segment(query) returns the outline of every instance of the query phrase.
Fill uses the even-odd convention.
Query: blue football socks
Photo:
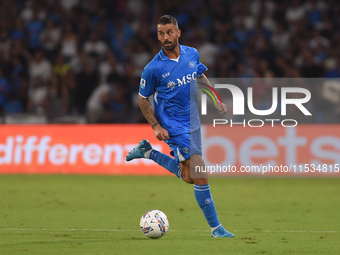
[[[212,229],[216,229],[220,224],[211,194],[210,192],[210,188],[209,184],[204,185],[200,185],[194,184],[194,191],[197,202],[201,209],[208,223]],[[182,178],[180,166],[176,161],[177,160],[165,154],[155,150],[152,150],[150,153],[149,158],[166,169],[170,172],[176,175],[177,177]]]
[[[200,185],[194,184],[194,191],[197,202],[201,209],[207,221],[211,228],[215,228],[219,226],[220,224],[214,204],[210,191],[210,188],[209,184],[204,185]]]
[[[149,158],[151,159],[169,171],[177,176],[177,177],[182,178],[181,170],[179,165],[176,161],[176,159],[172,158],[169,156],[165,154],[155,150],[151,150]]]

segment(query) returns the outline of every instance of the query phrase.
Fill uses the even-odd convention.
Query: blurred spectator
[[[65,76],[68,71],[70,70],[70,65],[66,63],[65,63],[64,59],[62,55],[58,55],[57,60],[56,58],[56,63],[53,69],[54,74],[61,77]]]
[[[9,38],[8,32],[6,30],[2,30],[0,33],[0,51],[2,52],[4,60],[9,60],[9,56],[11,44],[11,40]]]
[[[94,62],[93,58],[88,55],[83,51],[81,51],[71,60],[70,65],[72,70],[75,74],[79,74],[83,69],[83,68],[85,65],[89,65],[93,68],[95,68],[96,63]]]
[[[78,51],[78,39],[77,35],[73,32],[73,28],[72,28],[71,24],[67,24],[65,29],[65,33],[62,41],[61,50],[62,55],[65,57],[67,62],[69,62],[72,58],[76,56]]]
[[[52,20],[48,20],[46,24],[46,28],[45,29],[42,33],[40,37],[41,48],[43,49],[45,55],[48,60],[53,62],[58,52],[58,47],[61,40],[61,33],[60,28],[55,26],[53,21]]]
[[[4,76],[3,71],[0,67],[0,112],[2,112],[2,111],[5,106],[7,102],[8,95],[10,91],[10,86],[6,77]]]
[[[69,11],[78,4],[79,0],[61,0],[60,3],[65,10]]]
[[[124,86],[125,81],[122,79],[116,79],[114,83],[115,89],[103,94],[102,97],[102,104],[104,109],[101,121],[99,122],[106,123],[123,123],[127,122],[129,117],[128,113],[129,109],[129,104],[127,100],[127,92]]]
[[[57,118],[65,116],[67,114],[69,105],[69,97],[67,89],[65,83],[62,83],[62,78],[57,76],[58,75],[53,75],[49,81],[50,83],[50,87],[48,97],[47,109],[48,111],[48,118],[49,122],[54,122]]]
[[[76,90],[77,88],[75,76],[74,72],[71,70],[68,72],[67,72],[63,78],[62,82],[63,86],[67,93],[68,106],[67,107],[66,112],[69,113],[73,114],[77,112],[77,109],[76,104],[77,106],[76,99]]]
[[[105,101],[104,97],[108,96],[106,95],[114,94],[115,90],[113,86],[113,83],[102,83],[94,90],[91,96],[87,102],[87,116],[89,120],[90,123],[97,123],[102,121],[104,112],[104,106],[103,102]]]
[[[44,26],[44,25],[42,21],[38,19],[38,14],[36,10],[33,10],[32,19],[32,20],[28,22],[27,26],[29,39],[29,49],[31,53],[32,53],[40,47],[40,34],[42,33]]]
[[[48,95],[48,88],[45,83],[43,78],[39,76],[36,76],[33,82],[33,86],[29,89],[27,111],[34,114],[42,115],[47,113]]]
[[[17,40],[22,40],[24,39],[26,35],[26,30],[25,32],[23,21],[21,19],[17,19],[15,23],[15,29],[11,32],[10,37],[12,40],[19,39]]]
[[[238,78],[251,78],[253,77],[253,73],[252,70],[247,69],[244,63],[239,63],[237,69],[239,76],[238,74]]]
[[[8,99],[5,108],[6,114],[14,114],[23,112],[24,108],[21,101],[19,99],[18,95],[13,91],[9,94]]]
[[[285,51],[291,37],[288,31],[286,31],[282,25],[279,25],[278,24],[276,32],[275,30],[271,39],[271,43],[272,43],[276,50],[276,51],[281,53]]]
[[[157,39],[155,22],[162,14],[170,14],[177,17],[182,33],[179,43],[197,48],[200,54],[200,59],[208,68],[209,76],[224,77],[258,78],[287,77],[321,77],[340,78],[340,2],[333,0],[300,0],[278,1],[274,0],[206,1],[184,0],[179,9],[178,1],[141,0],[117,1],[110,0],[100,1],[84,1],[76,0],[44,1],[30,0],[28,1],[0,1],[0,55],[1,83],[0,100],[6,112],[13,113],[23,111],[44,113],[51,122],[59,121],[65,114],[79,115],[87,114],[90,121],[107,123],[137,121],[146,122],[135,101],[138,90],[139,78],[144,67],[159,51],[161,46]],[[264,92],[265,85],[259,83],[253,88],[257,107],[268,107],[271,101],[271,93]],[[310,107],[323,109],[316,118],[318,122],[327,121],[322,115],[326,112],[319,85],[312,90],[319,95],[311,98]],[[94,113],[90,113],[91,107],[99,112],[100,118]],[[328,107],[333,111],[334,107]]]
[[[272,2],[274,1],[260,0],[252,0],[251,2],[250,9],[251,13],[255,18],[263,13],[266,13],[266,15],[271,16],[272,16],[275,9],[275,4]]]
[[[312,54],[311,51],[307,50],[305,50],[303,54],[303,64],[301,70],[301,75],[304,77],[310,78],[313,77],[322,77],[324,73],[324,70],[322,66],[316,64]]]
[[[41,20],[45,19],[46,16],[44,12],[42,11],[38,11],[34,5],[33,7],[33,1],[25,1],[25,7],[22,11],[20,15],[23,20],[27,23],[35,19],[34,17],[35,15],[37,19]]]
[[[325,48],[328,48],[330,44],[329,40],[321,35],[319,30],[315,29],[313,34],[313,38],[309,41],[309,44],[310,48],[314,50],[318,48],[318,46],[321,46]]]
[[[303,5],[301,5],[299,0],[292,0],[292,4],[290,5],[289,6],[286,12],[286,19],[288,23],[291,23],[299,21],[305,16],[305,9]]]
[[[200,61],[205,64],[210,66],[213,65],[216,55],[218,52],[218,47],[214,44],[207,40],[202,36],[200,36],[199,39],[199,45],[197,48],[198,51],[200,55]]]
[[[317,6],[317,1],[313,0],[314,1],[310,1],[309,5],[306,5],[306,9],[308,13],[309,21],[311,26],[314,27],[320,22],[321,18],[321,11]]]
[[[97,56],[101,59],[103,59],[108,50],[108,47],[104,41],[99,40],[98,34],[94,31],[90,34],[89,40],[84,43],[84,51],[88,54],[94,54]]]
[[[233,34],[234,36],[241,45],[244,45],[248,39],[250,37],[251,33],[250,31],[246,29],[245,24],[243,20],[240,20],[236,26],[233,32]]]
[[[39,50],[40,51],[36,51],[33,59],[32,57],[27,51],[23,51],[23,53],[28,61],[29,65],[29,70],[31,84],[37,77],[40,77],[45,83],[51,76],[52,72],[52,68],[51,64],[48,60],[44,58],[44,56],[43,52]]]
[[[123,24],[120,20],[116,20],[115,24],[109,27],[109,33],[111,37],[111,46],[114,50],[117,57],[121,60],[122,60],[126,57],[126,53],[125,49],[133,35],[133,31],[132,30],[128,24]],[[154,23],[153,26],[155,26]]]
[[[28,96],[29,86],[28,77],[25,75],[27,74],[21,74],[19,77],[17,84],[18,84],[18,89],[15,90],[16,95],[17,97],[20,101],[23,107],[23,112],[26,112],[26,108],[28,103]]]
[[[125,74],[124,68],[122,64],[119,62],[117,62],[117,60],[113,52],[111,50],[106,56],[106,61],[100,63],[98,70],[100,77],[100,83],[106,83],[107,81],[108,76],[112,73],[115,73],[119,75],[120,76],[124,76]]]
[[[145,66],[152,58],[150,53],[149,53],[144,45],[140,43],[136,43],[134,46],[135,51],[136,50],[132,57],[134,63],[139,73],[140,71],[140,74],[143,70]]]
[[[14,56],[11,60],[11,78],[13,85],[13,89],[15,92],[19,92],[21,83],[20,78],[24,73],[24,66],[21,62],[18,56]]]
[[[98,83],[98,76],[96,71],[90,64],[86,63],[85,64],[81,72],[76,75],[76,82],[75,101],[77,109],[79,113],[84,114],[86,109],[86,104],[91,94],[96,87]]]

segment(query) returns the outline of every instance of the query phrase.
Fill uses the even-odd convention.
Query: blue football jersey
[[[197,76],[202,74],[207,70],[206,66],[200,63],[198,51],[194,48],[186,46],[180,45],[180,55],[177,60],[169,59],[165,54],[163,49],[147,64],[142,73],[139,90],[141,96],[146,98],[153,95],[156,120],[168,131],[170,136],[174,136],[195,131],[200,127],[199,113],[197,103],[197,89],[196,84]]]

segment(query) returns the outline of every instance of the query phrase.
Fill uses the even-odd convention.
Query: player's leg
[[[175,157],[173,158],[167,155],[156,150],[152,149],[150,152],[149,156],[148,158],[152,160],[166,169],[170,172],[176,175],[177,177],[182,178],[181,169],[179,164]],[[147,154],[146,152],[146,158],[148,155]]]
[[[219,221],[213,199],[210,190],[210,186],[207,172],[197,171],[196,170],[198,166],[198,169],[205,169],[205,164],[202,158],[202,149],[201,136],[200,129],[198,129],[190,134],[190,157],[185,163],[185,168],[182,168],[182,175],[188,176],[193,180],[194,184],[194,191],[196,200],[202,211],[207,221],[211,228],[211,232],[213,237],[234,237],[234,235],[223,228]]]
[[[189,184],[194,184],[194,182],[192,178],[190,176],[190,171],[186,171],[186,163],[185,163],[186,161],[179,163],[181,169],[181,173],[183,181],[187,182]],[[189,158],[187,161],[190,160]]]
[[[223,228],[219,221],[213,199],[210,190],[210,186],[208,178],[206,173],[197,173],[195,172],[194,176],[191,176],[190,171],[190,166],[205,166],[204,162],[200,155],[196,154],[189,157],[191,158],[182,163],[182,170],[183,180],[187,181],[192,180],[194,184],[194,191],[196,200],[202,211],[208,223],[211,228],[211,233],[213,237],[234,237],[234,235]],[[191,170],[194,171],[195,167]]]
[[[137,158],[143,158],[150,159],[152,160],[166,169],[170,172],[176,175],[177,177],[182,178],[181,171],[181,169],[177,160],[165,154],[153,149],[150,143],[146,140],[142,140],[134,149],[132,149],[126,157],[127,162]]]

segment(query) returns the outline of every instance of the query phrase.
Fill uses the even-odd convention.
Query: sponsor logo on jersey
[[[170,74],[170,72],[163,74],[162,77],[165,78],[169,76]]]
[[[177,79],[178,86],[181,86],[191,82],[192,80],[196,80],[197,78],[197,72],[193,72],[192,74],[188,73],[190,74],[184,75],[181,79]]]
[[[176,82],[170,81],[167,83],[167,87],[172,90],[174,90],[172,89],[176,86]]]
[[[193,72],[192,74],[188,73],[190,74],[185,75],[181,78],[179,79],[178,77],[177,82],[169,80],[167,84],[167,87],[172,90],[173,89],[174,89],[176,85],[180,86],[188,84],[190,84],[190,82],[197,79],[197,72]]]

